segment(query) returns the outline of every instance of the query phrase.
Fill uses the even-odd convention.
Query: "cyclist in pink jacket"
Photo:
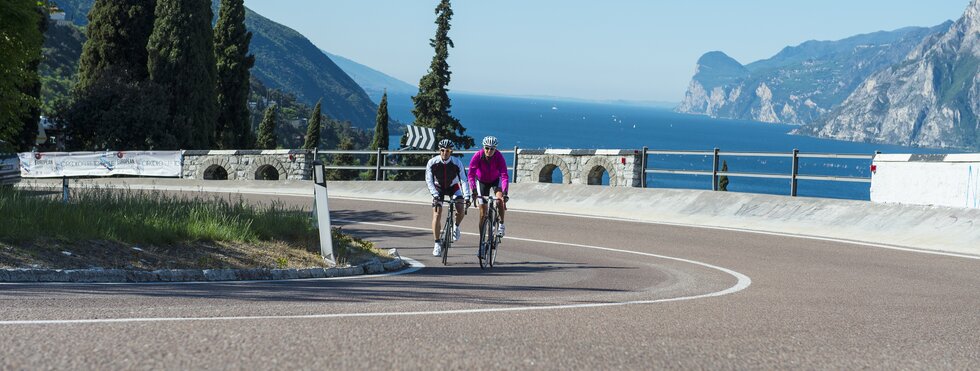
[[[494,136],[487,136],[482,140],[483,150],[477,151],[471,159],[469,165],[469,183],[473,196],[474,202],[479,202],[480,212],[480,225],[482,229],[487,206],[478,196],[487,196],[492,187],[496,191],[494,196],[501,201],[499,210],[500,222],[497,234],[502,237],[505,231],[504,220],[508,188],[508,173],[506,161],[501,153],[496,150],[498,142]]]

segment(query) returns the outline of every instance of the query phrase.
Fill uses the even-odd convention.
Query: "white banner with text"
[[[182,151],[106,151],[104,152],[29,152],[19,153],[21,176],[25,178],[33,178],[87,176],[103,176],[124,175],[162,177],[181,177]]]

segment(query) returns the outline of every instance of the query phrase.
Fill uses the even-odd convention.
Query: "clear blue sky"
[[[696,60],[705,52],[719,49],[744,64],[770,57],[785,47],[811,40],[835,40],[859,34],[912,26],[932,26],[961,17],[970,0],[832,0],[810,1],[776,0],[521,0],[454,0],[451,36],[455,44],[448,59],[453,73],[450,90],[511,95],[541,95],[599,100],[680,101],[694,71]],[[415,85],[428,68],[433,52],[428,43],[435,30],[434,0],[245,0],[246,6],[271,19],[299,31],[319,47],[358,62]]]

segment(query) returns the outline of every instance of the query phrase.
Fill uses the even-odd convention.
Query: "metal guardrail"
[[[713,151],[660,150],[651,150],[647,147],[643,147],[641,157],[641,166],[644,176],[641,177],[641,188],[647,188],[647,174],[703,175],[712,177],[712,190],[718,191],[720,176],[756,178],[781,179],[790,180],[790,196],[797,196],[798,180],[810,180],[861,183],[871,183],[870,177],[856,177],[821,175],[805,175],[799,173],[799,159],[804,158],[873,160],[874,154],[800,153],[797,148],[790,152],[754,152],[722,151],[716,147]],[[351,166],[325,165],[325,169],[342,170],[376,170],[376,180],[384,179],[382,173],[386,171],[425,171],[423,166],[394,166],[386,165],[388,156],[397,155],[438,155],[436,151],[413,150],[389,151],[379,150],[375,151],[355,150],[350,151],[332,150],[317,151],[316,155],[335,155],[340,154],[363,155],[372,155],[376,158],[374,166]],[[721,156],[736,157],[791,158],[791,167],[788,173],[772,173],[721,171],[719,163]],[[648,167],[648,159],[650,155],[712,156],[712,170],[666,169]],[[512,166],[507,169],[513,171],[517,168],[519,148],[515,146],[513,150],[499,150],[504,154],[513,154]],[[476,150],[460,150],[453,153],[466,155],[476,153]],[[512,182],[516,183],[517,175],[515,170]]]
[[[856,177],[817,175],[799,175],[799,158],[808,158],[853,159],[870,160],[874,158],[873,154],[800,153],[798,148],[789,153],[783,152],[739,152],[735,151],[723,152],[717,147],[712,151],[663,151],[651,150],[647,147],[642,148],[642,165],[644,175],[641,179],[641,187],[646,187],[646,174],[673,174],[696,175],[712,175],[712,190],[717,192],[719,185],[719,177],[724,176],[758,178],[781,179],[790,179],[790,196],[797,196],[798,180],[812,180],[846,182],[871,183],[871,177]],[[791,159],[791,168],[789,174],[758,173],[744,172],[720,171],[719,162],[722,155],[730,157],[778,157]],[[660,155],[706,156],[712,156],[712,171],[656,169],[647,168],[647,158],[649,154]]]
[[[397,155],[426,155],[433,156],[438,155],[438,151],[416,150],[397,150],[395,151],[378,149],[377,151],[363,150],[319,150],[314,153],[314,161],[321,155],[336,155],[340,154],[359,155],[373,155],[375,160],[374,166],[363,165],[361,166],[351,166],[333,165],[325,164],[324,168],[328,170],[375,170],[375,180],[378,181],[386,178],[384,173],[387,171],[425,171],[425,166],[402,166],[398,165],[394,166],[386,165],[388,156]],[[498,150],[503,154],[512,154],[512,166],[506,169],[515,173],[510,182],[517,183],[516,171],[518,162],[517,154],[520,148],[515,146],[513,150]],[[477,153],[477,150],[459,150],[453,152],[454,154],[469,155]]]

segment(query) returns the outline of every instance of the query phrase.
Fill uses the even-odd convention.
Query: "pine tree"
[[[154,16],[156,0],[96,0],[88,14],[89,23],[86,29],[86,39],[79,62],[79,71],[77,88],[82,90],[96,81],[110,68],[117,72],[126,73],[129,78],[135,80],[142,80],[148,78],[147,63],[147,44],[154,27]]]
[[[265,112],[262,120],[258,129],[256,144],[256,148],[261,149],[275,149],[277,146],[277,138],[276,134],[277,118],[276,106],[272,105],[267,108]]]
[[[147,46],[149,75],[152,81],[158,84],[170,94],[169,113],[171,123],[167,131],[172,133],[181,147],[187,149],[205,149],[214,147],[215,121],[216,117],[214,45],[211,25],[212,13],[210,0],[157,0],[154,27]]]
[[[376,125],[372,142],[371,143],[369,149],[374,150],[380,149],[387,150],[389,145],[389,131],[388,127],[389,123],[389,117],[387,105],[387,95],[385,90],[383,95],[377,112]],[[370,164],[376,164],[378,160],[376,155],[372,155]],[[368,175],[368,179],[374,179],[375,175],[373,171],[370,171]]]
[[[320,143],[320,137],[322,129],[321,120],[321,101],[317,102],[311,115],[308,121],[308,126],[303,146],[302,148],[308,150],[318,150]]]
[[[254,65],[255,57],[248,54],[252,33],[247,31],[244,23],[245,15],[243,0],[221,0],[218,20],[214,33],[214,49],[217,77],[217,119],[215,135],[223,148],[247,148],[251,131],[248,107],[250,70]]]
[[[0,140],[12,145],[18,141],[18,135],[23,131],[24,119],[39,102],[31,93],[34,82],[38,79],[36,68],[32,69],[33,62],[40,59],[43,36],[38,26],[42,14],[37,11],[37,0],[2,0],[0,4]]]

